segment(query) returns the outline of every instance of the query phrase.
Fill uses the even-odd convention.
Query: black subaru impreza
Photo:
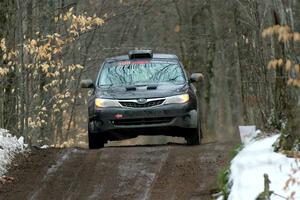
[[[92,88],[93,92],[88,102],[88,132],[89,146],[91,149],[103,147],[108,140],[118,140],[136,137],[139,135],[158,135],[177,136],[184,137],[189,145],[195,145],[199,144],[202,136],[199,115],[198,103],[195,86],[191,83],[200,81],[203,77],[201,73],[194,73],[188,78],[181,63],[176,55],[166,54],[153,54],[151,50],[134,50],[125,55],[106,59],[101,67],[95,84],[91,79],[81,81],[81,88]]]

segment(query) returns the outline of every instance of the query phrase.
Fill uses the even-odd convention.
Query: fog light
[[[185,121],[190,121],[191,119],[192,118],[188,115],[186,116],[184,116],[183,119]]]

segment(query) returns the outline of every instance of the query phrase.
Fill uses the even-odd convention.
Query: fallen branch
[[[12,177],[7,176],[3,176],[1,177],[0,178],[0,182],[1,184],[10,183],[14,181],[15,179]]]

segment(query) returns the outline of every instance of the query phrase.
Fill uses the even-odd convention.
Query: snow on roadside
[[[264,180],[263,175],[267,173],[271,182],[270,186],[270,190],[284,197],[288,197],[291,192],[295,191],[296,193],[295,199],[300,199],[300,185],[295,184],[286,191],[283,189],[287,180],[289,179],[289,174],[291,174],[292,167],[300,167],[297,164],[295,159],[289,158],[282,154],[274,152],[274,147],[272,146],[279,136],[277,135],[249,143],[231,162],[230,170],[231,170],[230,180],[232,183],[231,191],[228,200],[253,200],[264,190]],[[272,200],[282,200],[282,197],[273,194],[271,197]],[[300,180],[300,170],[293,176],[299,180]]]
[[[7,168],[16,154],[23,151],[26,146],[24,143],[24,139],[25,138],[21,137],[18,139],[14,136],[14,138],[7,130],[3,129],[0,128],[0,177],[4,175],[7,171]]]

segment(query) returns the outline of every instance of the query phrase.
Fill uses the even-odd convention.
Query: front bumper
[[[136,136],[137,135],[169,135],[180,136],[183,134],[182,129],[191,128],[197,128],[197,110],[187,103],[188,104],[177,104],[163,105],[154,107],[146,108],[111,108],[95,109],[89,120],[93,125],[97,131],[95,132],[103,133],[120,134]]]

